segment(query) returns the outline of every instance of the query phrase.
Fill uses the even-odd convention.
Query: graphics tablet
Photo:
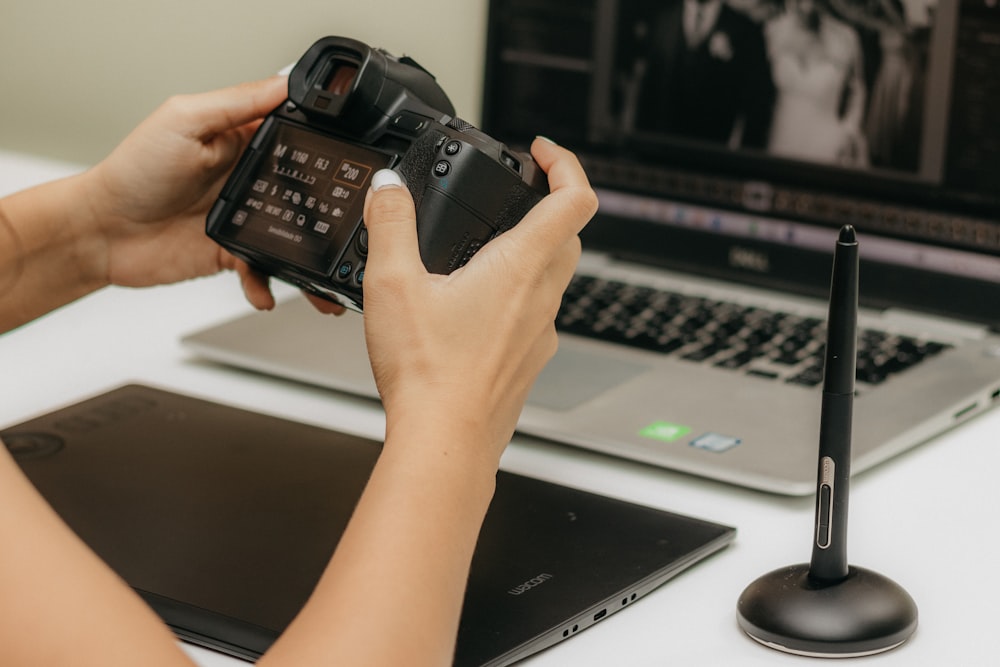
[[[380,442],[137,385],[129,385],[6,429],[0,435],[29,478],[73,529],[152,606],[182,639],[252,661],[266,650],[304,604],[335,547],[380,450]],[[507,665],[571,636],[629,605],[683,570],[732,542],[734,529],[501,471],[473,560],[457,645],[455,665]]]

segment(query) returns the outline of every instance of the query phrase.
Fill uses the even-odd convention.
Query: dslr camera
[[[270,114],[257,131],[208,215],[206,229],[211,238],[258,270],[360,312],[363,304],[363,282],[368,246],[367,232],[362,218],[364,198],[374,172],[383,168],[396,169],[415,199],[420,256],[428,271],[445,275],[465,264],[484,243],[513,226],[549,191],[546,176],[527,153],[515,152],[456,117],[451,103],[432,75],[408,57],[397,57],[349,38],[327,37],[316,42],[296,64],[289,75],[287,100]]]

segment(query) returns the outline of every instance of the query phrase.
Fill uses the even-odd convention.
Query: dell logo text
[[[770,270],[770,262],[767,253],[741,246],[730,246],[728,257],[729,265],[735,268],[749,270],[760,273],[768,273]]]

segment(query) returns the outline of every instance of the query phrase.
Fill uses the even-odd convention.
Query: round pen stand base
[[[764,645],[784,652],[813,657],[856,657],[870,655],[893,649],[907,640],[917,627],[917,607],[908,593],[893,581],[875,572],[852,566],[846,579],[830,585],[817,584],[808,579],[809,565],[800,563],[765,574],[748,586],[740,596],[737,607],[739,625],[750,637]]]

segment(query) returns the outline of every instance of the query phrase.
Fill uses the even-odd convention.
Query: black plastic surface
[[[741,628],[752,638],[775,649],[808,656],[843,657],[870,655],[898,647],[912,635],[918,624],[917,606],[907,592],[896,583],[877,573],[858,567],[850,567],[848,577],[834,584],[818,584],[809,579],[809,564],[800,564],[776,570],[762,576],[745,589],[738,602],[738,621]]]
[[[145,598],[182,638],[251,660],[265,650],[303,605],[334,549],[380,451],[380,442],[135,385],[130,385],[0,432],[29,478],[68,523],[114,569]],[[586,628],[601,609],[619,610],[622,597],[640,596],[733,540],[731,528],[612,499],[500,471],[497,488],[475,552],[458,640],[456,665],[505,665],[562,640],[568,624]]]

